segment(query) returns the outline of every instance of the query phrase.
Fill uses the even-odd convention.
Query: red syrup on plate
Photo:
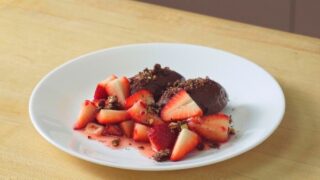
[[[108,136],[96,135],[89,134],[84,132],[84,130],[79,130],[80,133],[84,135],[89,139],[97,141],[112,149],[118,149],[133,148],[137,149],[140,153],[149,158],[153,158],[152,157],[155,153],[152,149],[150,143],[142,142],[137,142],[130,138],[125,137],[123,136],[121,137],[109,135]],[[119,140],[119,144],[116,146],[114,146],[112,142],[115,140],[117,141],[117,139]]]
[[[112,149],[116,150],[119,149],[134,148],[138,150],[141,154],[151,159],[156,152],[152,150],[151,145],[150,143],[144,142],[137,142],[132,139],[133,138],[129,138],[122,136],[123,137],[108,135],[109,136],[96,135],[85,133],[85,131],[83,130],[78,130],[79,132],[88,138],[88,139],[97,141]],[[204,147],[200,148],[197,147],[194,151],[205,151],[211,149],[219,149],[221,144],[214,143],[206,141],[202,141],[203,146]],[[119,144],[115,147],[112,142],[117,139],[119,140]]]

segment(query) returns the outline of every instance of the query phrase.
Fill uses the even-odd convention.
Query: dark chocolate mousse
[[[186,81],[177,81],[163,93],[161,97],[157,103],[162,108],[170,99],[173,96],[182,89],[186,90],[191,97],[199,106],[203,111],[204,114],[213,114],[219,112],[226,106],[228,101],[228,97],[226,91],[221,85],[207,77],[206,79],[202,78],[190,79]]]
[[[152,69],[145,69],[141,72],[140,72],[136,75],[130,78],[130,82],[131,94],[132,94],[142,89],[145,89],[150,91],[154,96],[155,100],[158,100],[164,91],[168,86],[168,85],[172,85],[175,81],[179,80],[183,80],[185,78],[176,72],[171,70],[167,67],[162,68],[160,64],[155,64],[154,68]]]

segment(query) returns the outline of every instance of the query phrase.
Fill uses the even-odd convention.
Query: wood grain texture
[[[147,4],[134,1],[100,0],[83,1],[77,0],[31,0],[27,1],[13,0],[8,0],[0,2],[0,121],[1,125],[0,138],[0,179],[13,178],[26,179],[154,179],[263,179],[318,179],[320,175],[320,147],[319,143],[320,135],[320,40],[307,37],[243,24]],[[168,172],[144,172],[123,170],[96,165],[73,157],[57,149],[44,140],[35,130],[30,121],[28,113],[28,101],[32,90],[38,81],[52,69],[72,58],[94,50],[120,45],[143,42],[174,42],[193,43],[226,50],[243,56],[260,65],[272,74],[280,83],[285,93],[287,107],[284,119],[280,126],[270,138],[256,148],[235,158],[213,165],[193,169]]]

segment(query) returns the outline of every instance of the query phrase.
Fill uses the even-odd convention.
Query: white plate
[[[43,78],[35,88],[30,98],[29,111],[33,125],[45,139],[58,148],[76,157],[99,164],[113,167],[137,170],[171,170],[197,167],[215,163],[234,157],[255,147],[269,137],[281,122],[285,109],[285,102],[283,93],[279,85],[272,76],[260,67],[241,57],[219,50],[200,46],[181,44],[152,43],[154,44],[138,44],[106,49],[84,55],[62,65],[51,72]],[[155,63],[159,63],[164,66],[168,66],[188,78],[209,76],[224,86],[229,95],[230,101],[225,111],[231,113],[237,134],[227,143],[216,149],[191,154],[180,162],[168,162],[158,163],[141,155],[136,149],[124,150],[113,150],[96,141],[89,140],[71,128],[78,114],[80,106],[84,99],[91,99],[97,83],[110,74],[123,75],[130,77],[146,67],[152,68]]]

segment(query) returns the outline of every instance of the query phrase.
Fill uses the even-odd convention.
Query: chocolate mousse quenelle
[[[138,91],[144,89],[150,91],[153,95],[156,101],[157,100],[158,100],[167,86],[179,80],[184,80],[184,77],[178,73],[174,71],[169,69],[168,67],[162,68],[160,64],[155,64],[153,69],[145,69],[129,79],[130,81],[131,94],[133,94]]]

